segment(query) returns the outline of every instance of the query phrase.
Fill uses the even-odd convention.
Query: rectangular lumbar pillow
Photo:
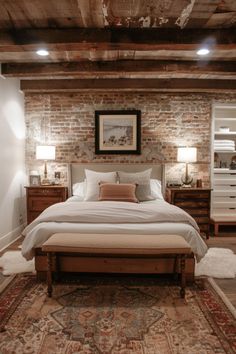
[[[98,172],[91,170],[85,169],[86,181],[86,190],[84,200],[87,201],[93,201],[98,200],[99,196],[99,182],[102,181],[112,183],[116,183],[117,177],[117,173],[115,172]]]
[[[127,184],[107,183],[101,182],[99,185],[100,190],[99,195],[99,200],[102,201],[118,201],[129,202],[138,203],[138,198],[137,200],[135,192],[136,190],[136,184]]]
[[[152,196],[151,192],[150,179],[152,170],[151,168],[149,169],[144,171],[133,173],[129,173],[121,171],[118,172],[118,178],[120,183],[131,183],[136,184],[138,185],[136,189],[136,197],[137,197],[139,201],[144,201],[156,199]]]

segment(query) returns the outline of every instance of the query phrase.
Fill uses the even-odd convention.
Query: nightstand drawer
[[[180,188],[167,188],[166,191],[167,201],[179,207],[185,211],[194,218],[198,225],[201,231],[201,233],[205,233],[207,238],[209,237],[210,212],[210,208],[211,188],[192,188],[188,189]]]
[[[189,214],[195,216],[204,216],[209,214],[209,208],[183,208],[183,210],[184,210]]]
[[[194,200],[186,201],[175,200],[174,204],[177,206],[185,209],[190,208],[208,208],[209,204],[209,202],[207,201]]]
[[[199,193],[188,191],[183,193],[182,191],[175,193],[175,200],[181,199],[179,200],[192,199],[196,200],[198,199],[202,200],[203,199],[208,199],[209,197],[209,193],[207,192],[199,192]]]
[[[193,216],[195,220],[197,223],[198,224],[205,224],[209,222],[209,217],[208,216],[204,217],[197,217]]]
[[[42,211],[48,207],[56,203],[63,201],[63,199],[62,198],[54,197],[55,198],[51,197],[44,198],[38,197],[39,198],[35,197],[29,200],[29,207],[31,211]]]
[[[60,189],[41,188],[31,188],[33,189],[29,189],[28,194],[30,196],[41,196],[39,197],[46,196],[61,196],[63,191]]]
[[[37,186],[39,187],[30,186],[28,187],[26,187],[27,193],[27,224],[31,223],[34,219],[40,215],[40,213],[50,206],[57,203],[66,201],[68,195],[68,191],[67,187],[61,186]]]

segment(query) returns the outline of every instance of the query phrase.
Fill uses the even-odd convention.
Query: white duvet
[[[42,214],[24,229],[23,234],[25,237],[22,247],[22,254],[27,260],[32,259],[34,255],[34,248],[42,245],[52,234],[61,232],[109,234],[112,233],[143,234],[164,234],[178,234],[183,236],[190,245],[193,251],[199,258],[203,257],[207,250],[207,247],[198,232],[199,229],[194,219],[188,214],[181,209],[168,203],[163,200],[156,200],[137,204],[135,203],[105,201],[101,202],[67,202],[55,204],[46,209]]]

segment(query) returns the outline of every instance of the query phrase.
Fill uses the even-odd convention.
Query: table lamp
[[[196,162],[197,160],[197,149],[194,147],[179,147],[178,149],[177,160],[178,162],[182,162],[186,163],[186,168],[184,177],[182,178],[183,186],[184,187],[191,187],[191,184],[193,180],[193,178],[189,175],[188,170],[188,163]]]
[[[40,160],[44,160],[44,178],[41,183],[43,185],[50,185],[50,182],[47,176],[47,161],[50,160],[55,160],[55,146],[44,145],[43,147],[42,145],[36,147],[36,159]]]

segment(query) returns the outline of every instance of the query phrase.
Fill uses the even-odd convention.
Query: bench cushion
[[[144,255],[173,254],[191,254],[192,252],[190,247],[183,237],[176,235],[149,235],[127,234],[89,234],[67,233],[58,233],[51,236],[42,246],[42,250],[46,252],[62,252],[94,254],[135,254],[139,255],[146,254]]]

